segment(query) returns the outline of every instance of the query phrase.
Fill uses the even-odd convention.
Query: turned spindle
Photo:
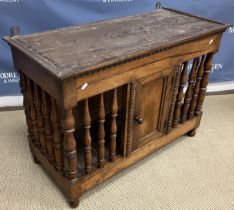
[[[64,111],[62,126],[63,126],[64,137],[63,141],[64,157],[64,169],[67,179],[71,182],[76,182],[77,180],[77,166],[78,168],[77,162],[77,158],[76,141],[74,137],[74,135],[75,127],[74,129],[75,124],[75,120],[72,111],[72,109],[69,109]]]
[[[177,127],[179,121],[181,110],[182,100],[184,95],[183,90],[186,82],[187,76],[188,61],[187,63],[186,61],[183,65],[183,67],[180,78],[179,87],[176,101],[175,105],[174,114],[173,123],[172,127],[175,128]]]
[[[111,114],[111,120],[110,137],[110,146],[109,157],[111,162],[114,162],[116,158],[116,147],[117,129],[117,124],[116,120],[118,108],[117,99],[117,89],[116,87],[113,91],[112,97]]]
[[[196,77],[197,67],[199,62],[199,58],[195,58],[193,61],[192,67],[191,71],[189,75],[189,80],[187,89],[185,94],[184,103],[182,107],[181,118],[181,123],[184,123],[187,119],[187,115],[191,100],[192,100],[193,89],[194,87]]]
[[[58,171],[62,173],[62,159],[63,158],[62,151],[62,138],[61,129],[60,120],[60,116],[58,112],[57,105],[55,99],[51,97],[51,119],[53,127],[53,135],[54,153],[55,163],[55,167]]]
[[[195,111],[195,115],[199,116],[198,115],[202,112],[201,111],[205,97],[208,83],[209,75],[210,72],[212,68],[213,58],[213,53],[209,53],[206,58],[205,62],[204,63],[204,72],[202,78],[199,92],[196,106]]]
[[[84,126],[83,124],[84,134],[83,138],[84,150],[85,168],[85,170],[86,174],[90,174],[92,169],[91,162],[92,158],[91,149],[91,138],[90,134],[91,122],[90,114],[89,112],[88,99],[85,99],[84,102],[84,116],[83,120]]]
[[[34,102],[36,110],[37,116],[36,122],[37,122],[38,131],[39,135],[39,139],[41,146],[41,150],[43,154],[46,154],[46,141],[44,131],[44,120],[42,114],[42,101],[41,96],[40,87],[37,86],[35,82],[34,84]]]
[[[190,103],[190,105],[188,113],[188,119],[191,119],[194,115],[194,113],[196,105],[199,92],[200,88],[200,84],[204,70],[204,62],[206,57],[204,54],[201,59],[199,67],[198,66],[196,81],[194,89],[193,87],[193,92],[192,99]]]
[[[181,72],[182,65],[180,64],[178,65],[177,65],[176,69],[176,73],[175,73],[173,89],[171,98],[170,107],[168,118],[167,122],[166,133],[169,133],[172,129],[173,116],[176,100],[176,96],[177,98],[179,84]]]
[[[25,112],[27,126],[28,128],[28,133],[32,141],[34,141],[33,126],[32,120],[31,117],[31,111],[30,104],[28,99],[27,90],[26,78],[24,74],[21,71],[20,74],[20,83],[21,91],[23,95],[23,104]]]
[[[31,113],[30,112],[32,123],[33,131],[35,142],[35,144],[39,149],[40,145],[38,130],[37,123],[36,121],[37,117],[34,103],[33,98],[34,98],[33,93],[33,88],[32,81],[28,78],[26,78],[27,88],[27,94],[30,107]]]
[[[104,95],[102,92],[100,95],[99,103],[98,120],[98,165],[101,169],[104,165],[104,161],[105,149],[105,131],[104,127],[105,117],[104,97]]]
[[[53,138],[52,123],[50,117],[50,108],[48,103],[49,97],[46,92],[41,89],[42,97],[42,111],[45,124],[45,134],[46,144],[48,155],[50,162],[53,162],[54,160],[54,153],[53,142]]]
[[[127,150],[127,156],[131,153],[132,149],[132,139],[133,133],[132,135],[133,129],[133,122],[134,116],[135,100],[136,90],[136,86],[135,82],[131,82],[129,86],[130,91],[129,96],[128,114],[128,118],[127,137],[127,147],[126,152]]]

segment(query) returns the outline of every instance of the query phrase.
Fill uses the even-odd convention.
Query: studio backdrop
[[[21,30],[21,34],[25,34],[53,29],[73,25],[79,25],[99,20],[103,20],[146,12],[154,9],[156,0],[39,0],[35,1],[31,0],[0,0],[0,36],[9,35],[11,26],[19,26]],[[234,89],[234,27],[230,27],[224,34],[223,40],[221,44],[220,52],[215,56],[208,91],[217,91],[230,90]],[[234,23],[234,0],[224,0],[220,1],[208,0],[161,0],[162,6],[172,8],[217,20],[232,24]],[[1,39],[0,42],[0,107],[7,106],[18,106],[22,105],[22,97],[19,88],[19,76],[13,66],[10,49],[8,45]]]

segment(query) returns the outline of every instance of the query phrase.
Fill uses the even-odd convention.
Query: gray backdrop
[[[31,0],[0,0],[0,36],[9,35],[9,28],[14,25],[20,26],[22,34],[25,34],[77,24],[82,24],[94,21],[107,19],[149,11],[154,9],[155,4],[155,0],[39,0],[35,1]],[[169,7],[214,19],[228,23],[233,24],[234,20],[234,0],[222,0],[217,1],[211,0],[161,0],[162,6]],[[232,26],[225,34],[222,42],[220,52],[215,58],[212,73],[210,77],[210,82],[221,84],[224,82],[231,81],[234,87],[234,70],[233,72],[234,60],[233,56],[234,54],[234,29]],[[20,95],[19,86],[19,77],[13,68],[11,55],[9,46],[2,40],[0,40],[0,96],[11,96]]]

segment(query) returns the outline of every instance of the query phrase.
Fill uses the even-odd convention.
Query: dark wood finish
[[[183,92],[185,84],[187,78],[187,74],[188,62],[185,62],[183,65],[182,71],[180,79],[179,88],[177,98],[175,105],[174,115],[173,122],[173,128],[176,128],[178,124],[180,116],[181,111],[181,107],[184,94]]]
[[[41,89],[42,99],[42,111],[45,124],[45,134],[46,144],[49,160],[52,162],[54,162],[54,145],[53,140],[52,123],[50,117],[50,108],[49,101],[50,103],[49,97],[46,92]]]
[[[31,117],[33,129],[33,133],[36,146],[39,147],[40,145],[38,131],[36,120],[36,113],[34,104],[33,99],[33,95],[32,82],[27,77],[26,81],[27,85],[27,96],[30,106],[31,113]]]
[[[28,131],[28,138],[31,151],[35,162],[41,164],[65,193],[71,207],[76,207],[82,193],[165,145],[185,134],[193,136],[199,126],[202,115],[202,108],[205,96],[213,55],[218,51],[222,34],[229,26],[225,24],[169,9],[165,8],[143,14],[95,23],[87,25],[70,27],[31,35],[3,37],[11,46],[13,59],[15,68],[19,70],[21,78],[20,84],[24,100],[24,106]],[[187,66],[192,60],[193,66],[187,79]],[[188,84],[185,95],[183,91],[185,84]]]
[[[84,137],[83,141],[84,145],[84,149],[85,167],[85,172],[88,174],[90,174],[92,169],[91,162],[92,157],[91,154],[91,141],[90,130],[91,124],[90,126],[91,121],[90,116],[88,103],[88,99],[87,98],[84,102],[84,121],[83,119],[84,124],[83,129],[84,127]]]
[[[132,129],[133,131],[133,126],[135,103],[136,87],[136,86],[135,82],[131,82],[129,86],[129,102],[128,106],[129,106],[128,112],[127,125],[127,156],[130,155],[130,154],[132,150],[132,140],[133,136]]]
[[[116,158],[116,147],[117,129],[117,125],[116,120],[118,108],[117,97],[117,91],[116,87],[113,91],[112,98],[111,115],[111,119],[110,136],[110,146],[109,157],[111,162],[114,162]]]
[[[206,58],[204,65],[204,71],[201,82],[200,89],[199,93],[195,110],[195,114],[198,115],[201,113],[202,106],[204,101],[207,88],[208,82],[209,74],[211,70],[213,62],[213,53],[209,53]]]
[[[54,67],[47,70],[58,77],[68,77],[78,73],[90,71],[93,65],[103,66],[117,61],[126,59],[130,55],[135,55],[140,51],[148,51],[153,46],[157,48],[187,41],[210,33],[217,30],[221,31],[225,30],[226,26],[221,24],[216,23],[198,18],[181,14],[177,12],[164,9],[159,10],[137,15],[99,22],[87,25],[75,26],[61,30],[55,30],[48,32],[35,34],[32,36],[25,36],[14,38],[15,44],[28,47],[34,56],[44,58],[43,60],[47,59],[47,64],[53,64]]]
[[[178,89],[180,80],[179,80],[180,78],[182,65],[180,64],[176,67],[176,71],[173,88],[171,100],[170,107],[169,115],[167,123],[166,132],[167,133],[168,133],[172,130],[173,116],[175,107],[176,99],[178,93]]]
[[[164,71],[168,73],[163,76],[157,74],[153,76],[146,77],[136,81],[136,94],[135,111],[133,127],[133,140],[132,149],[136,149],[140,147],[145,144],[152,139],[158,137],[162,134],[162,124],[161,126],[162,121],[161,117],[162,115],[162,111],[164,112],[168,111],[166,110],[162,100],[165,94],[165,88],[170,88],[170,86],[166,87],[165,83],[167,78],[170,74],[170,71]]]
[[[197,67],[199,61],[196,57],[193,61],[191,72],[190,71],[188,85],[185,96],[184,100],[184,104],[183,104],[182,108],[181,123],[184,123],[186,121],[188,110],[190,106],[190,103],[192,98],[193,90],[195,82],[196,77]]]
[[[98,127],[98,164],[100,168],[104,167],[104,163],[105,149],[105,128],[104,130],[105,115],[104,98],[104,93],[100,94],[99,108],[98,119],[99,126]]]
[[[193,92],[192,100],[190,104],[188,116],[188,119],[191,119],[194,115],[194,113],[196,105],[199,92],[200,88],[200,81],[201,81],[204,69],[204,62],[206,57],[204,54],[201,59],[199,67],[197,73],[196,82]]]
[[[56,102],[51,96],[51,119],[53,127],[53,136],[54,148],[55,162],[55,166],[57,170],[61,173],[63,169],[62,161],[63,157],[62,148],[62,138],[61,129],[60,118],[56,104]]]
[[[87,177],[84,177],[81,181],[82,188],[82,192],[84,192],[88,190],[94,186],[104,181],[110,177],[133,164],[142,159],[156,150],[168,144],[176,139],[192,130],[197,124],[200,118],[199,117],[195,117],[191,120],[186,122],[183,126],[179,125],[176,129],[173,129],[170,133],[159,138],[155,141],[152,141],[145,145],[140,149],[136,150],[127,158],[121,158],[116,161],[115,164],[111,164],[109,161],[106,166],[101,172],[99,171],[94,172],[91,176]]]
[[[74,128],[75,122],[75,120],[73,116],[72,109],[68,109],[70,110],[65,110],[62,127],[63,126],[64,137],[63,141],[64,157],[64,168],[67,179],[71,182],[76,182],[77,180],[77,162],[76,141],[73,134],[75,130]]]
[[[23,95],[23,104],[25,112],[27,126],[28,128],[28,133],[31,139],[34,139],[33,129],[33,125],[31,117],[31,109],[27,93],[27,83],[26,78],[22,72],[20,72],[20,83],[21,91]]]
[[[42,101],[40,87],[37,86],[35,82],[34,84],[34,101],[36,112],[37,119],[36,119],[38,131],[40,144],[41,146],[41,150],[45,155],[46,153],[46,145],[44,129],[45,130],[44,120],[42,114]]]

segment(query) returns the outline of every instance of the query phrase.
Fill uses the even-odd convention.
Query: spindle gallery
[[[205,98],[209,74],[212,68],[213,56],[218,50],[223,32],[230,26],[228,25],[171,9],[161,8],[157,4],[157,9],[151,12],[79,26],[75,26],[22,36],[18,27],[12,27],[11,36],[4,37],[11,47],[14,64],[20,75],[20,85],[24,100],[23,102],[28,130],[28,140],[31,152],[35,163],[40,163],[57,184],[64,192],[71,207],[77,207],[81,194],[160,148],[185,134],[194,136],[201,120],[203,103]]]

